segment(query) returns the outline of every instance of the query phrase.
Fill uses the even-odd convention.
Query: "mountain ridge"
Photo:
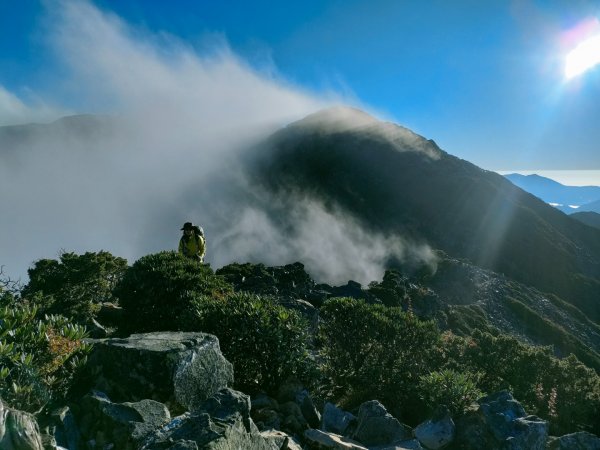
[[[284,196],[297,192],[324,202],[337,205],[372,231],[404,235],[427,242],[451,255],[470,260],[476,265],[508,275],[521,282],[545,291],[553,292],[582,308],[596,320],[600,319],[597,295],[600,290],[600,233],[571,219],[534,196],[515,186],[501,175],[486,171],[441,150],[431,141],[421,138],[419,147],[412,149],[408,143],[402,152],[380,135],[364,134],[352,130],[333,134],[326,134],[303,126],[303,133],[287,133],[287,126],[267,140],[253,168],[255,180],[277,195]],[[430,152],[421,151],[423,147],[435,148],[436,158],[430,158]]]

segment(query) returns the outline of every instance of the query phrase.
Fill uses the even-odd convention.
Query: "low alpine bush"
[[[431,372],[438,363],[438,343],[440,335],[435,323],[422,321],[398,307],[388,307],[378,304],[368,304],[363,301],[349,298],[335,298],[325,302],[321,309],[320,341],[322,346],[323,369],[326,381],[324,394],[348,407],[354,407],[367,400],[378,399],[391,411],[400,414],[400,404],[405,411],[410,409],[419,410],[421,402],[416,394],[420,377]]]
[[[223,354],[234,366],[236,388],[249,393],[253,393],[260,389],[268,391],[273,391],[289,378],[295,378],[309,385],[314,374],[314,365],[309,353],[308,325],[299,313],[279,305],[271,298],[245,293],[237,293],[224,297],[198,296],[194,298],[194,307],[197,320],[194,325],[197,330],[213,334],[218,337]]]
[[[108,252],[102,251],[97,253],[90,252],[80,255],[72,253],[63,253],[59,260],[49,259],[43,259],[36,261],[33,267],[28,270],[30,282],[22,289],[21,296],[37,306],[40,318],[47,314],[61,314],[81,324],[85,324],[95,317],[100,307],[100,303],[113,301],[112,290],[120,279],[127,267],[127,260],[114,256]]]
[[[216,275],[209,266],[171,251],[167,251],[145,256],[136,261],[126,272],[113,291],[120,304],[124,309],[126,329],[122,332],[176,331],[191,327],[186,323],[194,319],[190,301],[192,294],[206,295],[211,297],[222,298],[233,291],[232,286],[221,277]]]
[[[34,413],[63,400],[67,395],[74,379],[80,369],[84,366],[91,346],[81,341],[85,334],[85,329],[60,316],[47,316],[43,321],[36,318],[38,312],[36,307],[11,304],[0,306],[0,398],[12,407]]]
[[[440,371],[435,371],[421,377],[419,383],[418,388],[421,397],[424,401],[427,408],[432,411],[437,407],[441,405],[445,405],[453,416],[462,415],[468,407],[479,398],[483,396],[482,391],[476,386],[481,375],[470,372],[458,372],[449,369],[445,369]]]

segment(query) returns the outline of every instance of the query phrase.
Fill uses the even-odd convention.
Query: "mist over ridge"
[[[341,283],[352,277],[364,283],[381,276],[384,262],[392,255],[419,254],[421,245],[407,247],[399,236],[366,234],[354,220],[311,199],[276,199],[248,183],[238,159],[249,148],[282,126],[341,100],[333,93],[312,94],[300,90],[278,78],[250,67],[223,44],[205,57],[171,37],[155,36],[132,28],[112,14],[106,13],[86,2],[60,2],[52,14],[51,38],[55,51],[63,57],[69,79],[62,82],[74,86],[93,109],[106,110],[109,114],[71,116],[45,124],[0,127],[0,189],[3,205],[0,262],[9,276],[26,279],[26,268],[39,258],[56,258],[61,251],[78,252],[106,250],[132,261],[148,253],[176,248],[181,224],[189,219],[204,226],[208,237],[208,261],[216,266],[245,259],[279,265],[304,258],[316,278]],[[293,210],[296,232],[288,236],[271,213],[260,209],[266,205],[280,204],[280,211]],[[356,113],[350,122],[348,116],[340,122],[356,124]],[[361,112],[369,123],[376,120]],[[340,253],[336,258],[332,246]]]

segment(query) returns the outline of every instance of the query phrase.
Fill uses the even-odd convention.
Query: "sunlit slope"
[[[367,229],[427,242],[431,246],[545,291],[554,293],[577,306],[596,321],[600,321],[600,232],[576,221],[515,186],[498,174],[486,171],[442,151],[435,143],[396,125],[378,121],[359,111],[339,107],[314,114],[279,131],[257,150],[261,154],[253,167],[253,177],[271,191],[310,197],[341,208],[359,220]]]

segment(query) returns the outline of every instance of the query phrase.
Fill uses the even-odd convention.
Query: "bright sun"
[[[583,41],[567,54],[565,64],[565,75],[567,79],[573,78],[600,63],[600,33]]]

